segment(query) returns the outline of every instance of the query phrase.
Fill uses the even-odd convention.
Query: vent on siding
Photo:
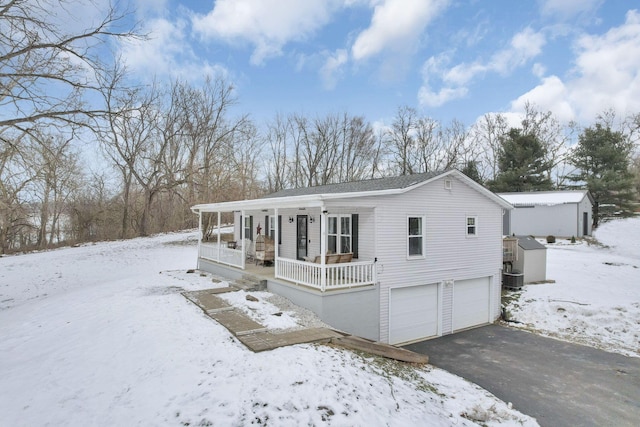
[[[444,188],[447,190],[451,190],[452,188],[452,181],[450,180],[444,180]]]

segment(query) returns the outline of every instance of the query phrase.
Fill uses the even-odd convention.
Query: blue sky
[[[517,117],[528,100],[541,110],[554,112],[563,123],[573,119],[588,126],[604,109],[613,108],[621,115],[640,112],[640,5],[631,1],[565,0],[517,1],[505,0],[479,1],[437,0],[137,0],[134,5],[143,30],[149,33],[150,40],[121,47],[123,57],[131,71],[141,80],[181,78],[197,82],[207,73],[223,75],[236,88],[240,111],[248,113],[258,122],[271,119],[275,114],[298,112],[312,115],[346,111],[354,115],[363,115],[373,123],[390,123],[399,105],[413,106],[423,114],[445,122],[457,119],[469,126],[484,113],[499,112]]]

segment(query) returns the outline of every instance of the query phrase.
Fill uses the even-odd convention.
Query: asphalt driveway
[[[536,418],[541,426],[638,426],[640,422],[640,358],[632,358],[584,346],[569,343],[498,325],[491,325],[406,346],[410,350],[428,355],[432,364],[474,382],[506,402],[510,402],[521,412]]]

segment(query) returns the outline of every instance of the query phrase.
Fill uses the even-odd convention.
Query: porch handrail
[[[360,261],[325,265],[309,262],[277,257],[276,262],[278,267],[276,277],[282,279],[317,289],[323,292],[335,289],[342,289],[375,284],[375,266],[373,261]]]
[[[216,243],[206,243],[202,242],[200,246],[199,253],[199,257],[205,259],[232,266],[243,268],[242,264],[244,256],[242,249],[236,249],[228,248],[226,242]]]

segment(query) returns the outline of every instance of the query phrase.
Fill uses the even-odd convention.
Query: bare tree
[[[288,152],[287,154],[287,137],[289,133],[288,127],[290,123],[286,118],[279,114],[271,122],[267,124],[267,130],[265,138],[270,150],[269,153],[269,159],[266,163],[266,177],[269,192],[276,192],[286,188],[287,184]]]
[[[20,237],[26,230],[30,231],[33,227],[30,221],[30,207],[24,193],[35,177],[28,162],[24,156],[24,152],[18,149],[19,141],[8,141],[0,138],[0,253],[5,253],[20,246]]]
[[[71,144],[73,137],[65,137],[61,134],[51,135],[45,131],[33,130],[31,134],[31,154],[29,163],[34,170],[34,194],[39,201],[38,208],[40,212],[37,242],[37,247],[44,248],[65,239],[61,234],[61,218],[66,209],[72,195],[82,181],[82,176],[78,162],[78,155],[72,148]]]
[[[119,12],[113,4],[108,7],[101,20],[82,29],[74,30],[56,19],[62,9],[65,15],[75,16],[77,1],[54,0],[0,0],[0,103],[0,108],[9,113],[0,118],[0,129],[12,128],[20,132],[27,131],[37,123],[87,125],[89,120],[105,114],[105,109],[92,107],[91,94],[99,94],[101,76],[108,68],[102,60],[104,56],[104,45],[107,40],[138,37],[134,29],[123,29],[128,14]]]
[[[498,154],[501,149],[501,138],[508,132],[509,128],[506,118],[503,115],[490,113],[485,115],[474,124],[470,132],[470,136],[473,146],[478,148],[481,154],[477,160],[479,161],[479,171],[482,180],[486,182],[495,178],[499,172],[498,160]]]
[[[387,134],[389,146],[399,173],[405,175],[414,173],[414,165],[412,159],[412,154],[415,153],[414,147],[415,141],[415,130],[418,119],[417,111],[413,108],[407,106],[399,107],[390,129]]]

